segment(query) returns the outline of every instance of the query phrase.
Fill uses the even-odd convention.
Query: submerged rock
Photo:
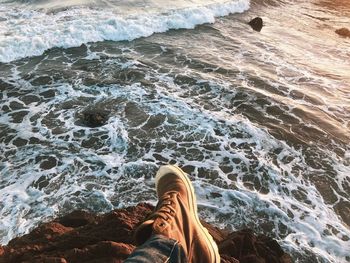
[[[263,22],[262,18],[258,17],[257,17],[253,19],[248,23],[252,28],[254,30],[260,32],[263,26]]]
[[[108,118],[108,114],[106,112],[100,111],[87,111],[82,113],[82,120],[85,125],[92,128],[103,126],[107,122]]]
[[[341,29],[337,29],[335,32],[339,35],[343,37],[349,37],[350,39],[350,30],[346,28],[339,28]]]
[[[136,206],[123,209],[119,209],[103,215],[99,215],[92,213],[77,211],[48,223],[43,224],[33,230],[28,234],[18,238],[13,239],[7,246],[0,246],[0,262],[12,263],[16,262],[55,262],[68,263],[83,262],[87,263],[112,262],[121,262],[126,259],[135,247],[133,239],[133,232],[138,223],[146,217],[153,210],[153,206],[143,203]],[[266,236],[257,236],[250,230],[243,230],[229,233],[212,226],[204,221],[203,223],[215,240],[217,242],[223,263],[233,262],[236,263],[267,262],[274,263],[292,263],[290,256],[284,252],[276,241]]]

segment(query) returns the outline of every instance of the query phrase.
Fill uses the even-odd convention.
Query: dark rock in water
[[[50,156],[46,156],[42,157],[43,156],[40,156],[36,157],[36,162],[41,162],[40,164],[40,168],[44,170],[48,170],[51,169],[57,165],[57,159],[54,157]]]
[[[347,224],[350,228],[350,202],[341,200],[334,206],[334,208],[340,216],[345,224]]]
[[[160,126],[166,119],[166,116],[161,114],[156,114],[158,115],[153,115],[149,117],[147,123],[141,127],[145,130],[148,130],[153,129]]]
[[[48,170],[56,166],[57,164],[57,160],[55,158],[51,157],[49,157],[49,159],[44,161],[40,164],[40,168],[46,170]]]
[[[20,138],[17,138],[13,140],[13,145],[14,145],[18,147],[20,147],[26,145],[28,141],[24,139]]]
[[[10,103],[10,107],[12,111],[21,110],[21,109],[25,109],[24,105],[21,103],[15,102],[17,101],[13,101],[11,102]]]
[[[56,94],[54,90],[51,89],[40,93],[39,95],[40,95],[45,98],[51,98],[55,97],[55,93]],[[43,85],[45,85],[44,83]]]
[[[13,88],[13,85],[9,83],[5,82],[4,81],[0,79],[0,91],[2,91],[9,90]]]
[[[212,198],[218,198],[222,197],[222,194],[221,194],[217,192],[211,192],[210,195]]]
[[[49,185],[50,181],[46,176],[40,176],[40,178],[36,180],[36,181],[31,184],[31,186],[37,189],[41,190]]]
[[[18,238],[13,239],[7,246],[0,246],[0,262],[12,263],[19,262],[58,262],[65,263],[92,262],[96,263],[109,262],[120,262],[127,257],[135,247],[133,239],[133,232],[138,223],[144,219],[155,207],[148,204],[139,204],[139,205],[123,209],[119,209],[103,215],[98,215],[93,213],[77,211],[51,222],[45,223],[34,229],[28,234]],[[290,256],[284,252],[276,241],[266,236],[257,236],[250,230],[243,230],[234,232],[230,234],[203,221],[202,223],[209,231],[218,245],[222,263],[250,263],[254,262],[285,263],[292,263]]]
[[[20,98],[22,101],[23,102],[27,105],[28,105],[34,102],[39,102],[40,100],[41,99],[37,96],[33,95],[26,95],[24,96],[23,96]]]
[[[82,141],[81,146],[85,148],[95,149],[96,150],[102,148],[104,144],[104,140],[101,140],[100,137],[92,137]]]
[[[22,111],[18,111],[12,112],[9,114],[12,118],[12,122],[15,123],[22,123],[24,118],[29,112],[29,111],[24,110]]]
[[[138,126],[146,122],[149,116],[137,103],[133,102],[128,102],[125,106],[125,115],[128,120],[129,124],[130,125],[134,127],[134,126]]]
[[[51,84],[53,81],[51,77],[47,76],[40,76],[32,80],[31,81],[30,83],[35,86],[46,85]],[[53,93],[51,92],[55,92],[51,90],[47,91],[42,93],[45,93],[42,95],[43,96],[46,98],[45,96],[48,96],[44,94],[48,94],[49,95]],[[51,96],[52,97],[55,95]]]
[[[39,144],[40,142],[40,140],[39,139],[35,137],[31,137],[29,140],[29,144]]]
[[[252,28],[254,30],[260,32],[263,26],[263,22],[262,18],[258,17],[257,17],[253,19],[248,23]]]
[[[346,28],[339,28],[341,29],[337,29],[335,32],[339,35],[343,37],[349,37],[350,39],[350,30]]]
[[[108,119],[108,115],[106,112],[100,111],[92,112],[94,111],[88,111],[81,113],[83,114],[82,118],[83,120],[83,124],[84,124],[89,127],[93,128],[102,126],[106,123]]]

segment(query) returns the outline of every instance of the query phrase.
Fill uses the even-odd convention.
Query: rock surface
[[[84,123],[87,127],[94,128],[99,127],[105,125],[108,119],[108,115],[106,112],[100,111],[94,111],[90,110],[92,111],[87,111],[82,113],[82,117],[83,125]]]
[[[92,263],[113,263],[122,262],[132,251],[135,247],[133,239],[133,231],[139,222],[153,210],[151,205],[142,203],[134,207],[119,209],[103,215],[98,215],[82,211],[78,211],[39,226],[26,235],[14,239],[6,246],[0,246],[0,263],[15,263],[24,262],[37,263],[73,263],[77,262]],[[290,256],[283,251],[276,241],[265,236],[255,236],[251,230],[244,230],[228,233],[203,222],[218,244],[221,255],[222,262],[247,263],[292,263]]]
[[[252,28],[254,30],[260,32],[263,26],[263,22],[262,18],[258,17],[257,17],[253,19],[248,23]]]
[[[350,39],[350,30],[346,28],[339,28],[341,29],[337,29],[335,32],[339,35],[343,37],[349,37]]]

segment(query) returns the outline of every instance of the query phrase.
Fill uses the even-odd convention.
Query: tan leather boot
[[[160,168],[156,176],[156,188],[159,201],[153,213],[136,229],[135,236],[136,241],[139,245],[143,243],[153,234],[159,234],[178,241],[184,250],[189,262],[198,263],[220,263],[220,257],[216,243],[206,229],[201,224],[197,214],[197,210],[196,199],[193,187],[187,175],[177,166],[167,165]]]

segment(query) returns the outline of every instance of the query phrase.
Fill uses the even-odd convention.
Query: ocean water
[[[295,262],[350,262],[350,39],[338,36],[334,31],[342,27],[350,27],[350,1],[304,0],[287,1],[209,0],[155,1],[143,0],[78,0],[74,1],[0,0],[0,243],[5,244],[14,237],[26,233],[41,222],[77,209],[105,212],[145,201],[155,203],[154,176],[159,166],[166,163],[176,163],[188,173],[195,187],[202,218],[228,230],[248,227],[275,238],[284,249],[291,254]],[[99,127],[87,127],[83,115],[88,112],[101,112],[107,115],[106,123]],[[246,22],[260,15],[266,24],[260,33],[253,31]]]

